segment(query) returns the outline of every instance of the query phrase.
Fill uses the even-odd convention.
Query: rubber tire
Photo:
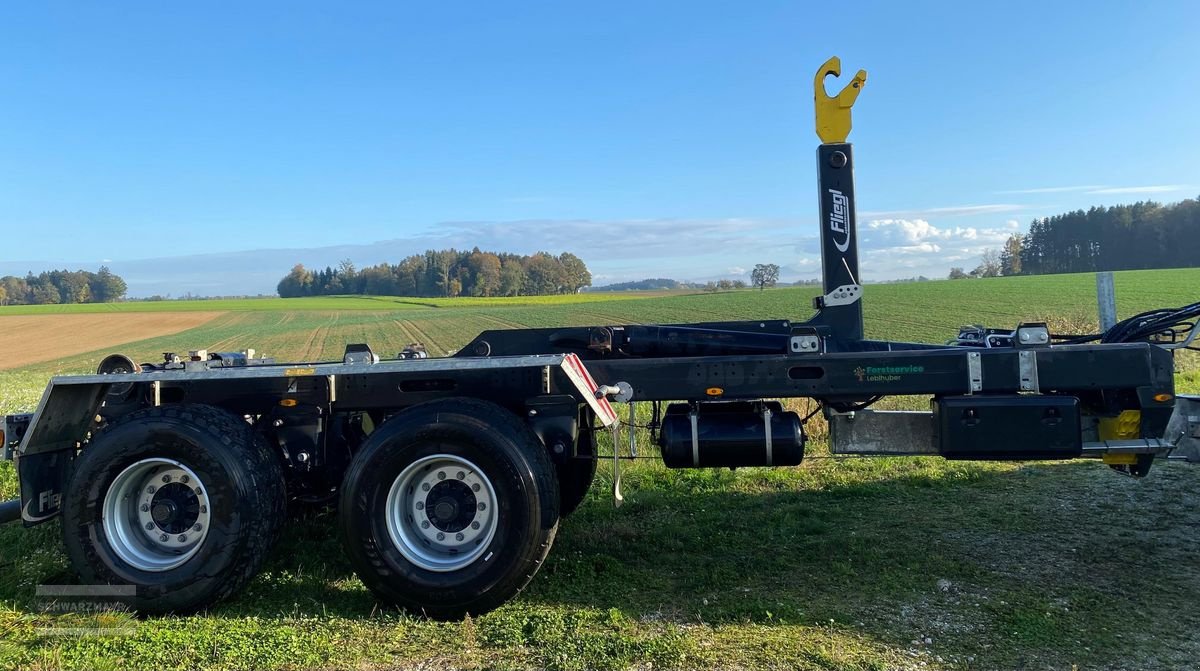
[[[102,429],[78,456],[63,502],[62,533],[69,560],[82,579],[89,584],[136,585],[136,596],[117,600],[142,613],[186,613],[202,609],[238,591],[257,573],[282,528],[286,515],[285,489],[280,463],[246,421],[217,407],[195,404],[177,404],[145,409],[126,415]],[[101,518],[104,496],[116,475],[135,461],[155,457],[172,458],[190,467],[204,483],[212,509],[209,532],[196,554],[179,567],[161,572],[142,571],[127,564],[112,550],[104,534]]]
[[[565,517],[573,513],[584,500],[594,480],[597,468],[594,431],[580,432],[577,448],[578,457],[590,457],[586,459],[576,458],[556,465],[556,469],[560,494],[560,516]]]
[[[536,434],[515,415],[493,403],[467,398],[447,398],[416,405],[390,418],[368,438],[345,473],[339,510],[343,541],[348,558],[365,585],[383,601],[432,618],[446,620],[480,614],[496,608],[521,591],[539,570],[554,540],[559,518],[559,490],[553,465]],[[494,537],[479,559],[459,570],[443,572],[426,570],[408,561],[389,538],[384,510],[389,490],[402,470],[421,457],[441,453],[459,455],[475,464],[486,474],[495,489],[498,524]]]

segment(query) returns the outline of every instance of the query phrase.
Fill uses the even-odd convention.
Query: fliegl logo
[[[827,189],[831,196],[830,223],[830,229],[834,234],[833,241],[836,248],[841,252],[847,252],[850,243],[849,216],[848,200],[843,193],[835,189]],[[839,242],[836,234],[843,235],[843,240]]]

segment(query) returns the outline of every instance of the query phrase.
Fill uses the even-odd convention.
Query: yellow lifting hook
[[[816,74],[814,81],[816,120],[816,131],[823,144],[845,143],[851,128],[851,108],[866,82],[867,74],[865,70],[858,70],[851,83],[833,98],[828,95],[825,88],[825,79],[830,75],[841,77],[841,62],[839,57],[834,56],[824,63]]]

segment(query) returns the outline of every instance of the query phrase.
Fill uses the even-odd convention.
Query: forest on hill
[[[312,271],[298,263],[279,283],[277,289],[281,297],[357,294],[431,297],[544,295],[574,293],[591,284],[591,274],[582,260],[573,254],[565,252],[557,256],[542,251],[529,256],[482,251],[475,247],[472,251],[432,250],[407,257],[397,264],[383,263],[358,270],[350,260],[343,260],[338,267]]]
[[[958,266],[950,270],[949,279],[1019,275],[1030,275],[1187,267],[1200,265],[1200,200],[1188,199],[1167,205],[1149,201],[1105,207],[1097,206],[1033,220],[1027,234],[1014,233],[1000,249],[991,249],[984,252],[979,266],[969,272]]]
[[[37,275],[30,273],[23,278],[14,276],[0,277],[0,305],[74,304],[79,303],[102,303],[123,300],[127,290],[126,282],[119,276],[112,273],[107,266],[101,266],[98,272],[58,270],[43,272]]]
[[[1039,274],[1085,272],[1194,266],[1200,263],[1200,200],[1188,199],[1172,204],[1145,202],[1079,210],[1032,221],[1030,232],[1021,239],[1019,254],[1019,274]]]

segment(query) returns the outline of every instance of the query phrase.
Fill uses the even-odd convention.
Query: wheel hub
[[[404,468],[393,483],[386,502],[386,519],[389,535],[397,549],[410,561],[422,568],[434,571],[453,571],[466,566],[480,557],[495,534],[498,522],[495,506],[496,496],[491,480],[474,464],[456,455],[440,454],[422,458]]]
[[[103,530],[109,545],[120,558],[134,568],[145,571],[165,571],[179,566],[194,555],[207,535],[211,517],[206,489],[197,474],[181,463],[170,459],[152,458],[139,461],[127,467],[114,479],[103,500]]]
[[[155,523],[160,527],[173,521],[177,513],[177,507],[173,501],[168,500],[156,502],[151,511],[152,517]]]
[[[426,498],[425,509],[431,511],[430,522],[443,532],[458,532],[468,527],[476,515],[477,500],[470,488],[460,480],[444,481],[433,487]]]
[[[170,534],[176,534],[186,531],[194,525],[199,517],[199,499],[192,488],[179,482],[172,482],[157,490],[151,501],[151,517],[158,528]]]

